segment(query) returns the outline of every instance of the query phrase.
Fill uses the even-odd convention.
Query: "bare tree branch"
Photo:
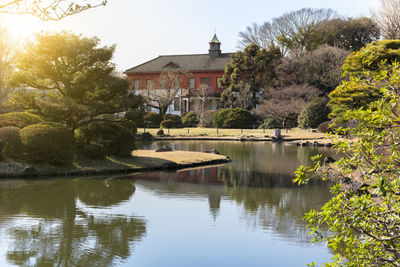
[[[29,14],[37,17],[45,21],[54,20],[56,21],[68,16],[79,13],[88,9],[106,5],[108,0],[11,0],[0,0],[0,13],[15,14]]]
[[[381,31],[382,36],[386,39],[400,39],[400,0],[380,0],[381,5],[380,9],[372,11],[373,18],[379,27]]]

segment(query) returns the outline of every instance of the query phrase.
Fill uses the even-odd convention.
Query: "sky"
[[[369,16],[370,10],[379,7],[379,0],[273,0],[202,0],[109,0],[107,5],[82,12],[56,22],[50,21],[45,22],[30,15],[0,15],[0,21],[3,27],[7,28],[10,34],[21,41],[35,33],[46,31],[53,32],[63,30],[68,30],[89,37],[96,36],[100,38],[102,46],[116,44],[116,50],[113,61],[116,65],[118,70],[122,71],[162,55],[191,54],[208,53],[209,43],[215,31],[220,41],[222,52],[237,52],[238,33],[253,23],[261,24],[285,13],[304,8],[330,8],[345,16]]]

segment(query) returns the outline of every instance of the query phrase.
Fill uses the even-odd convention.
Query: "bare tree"
[[[214,93],[212,89],[211,90],[208,84],[200,84],[199,88],[197,88],[193,91],[194,109],[195,111],[198,115],[200,122],[200,124],[203,128],[205,125],[205,119],[207,110],[209,110],[209,106],[212,100],[212,97]]]
[[[158,110],[160,115],[165,115],[169,107],[177,96],[180,91],[182,82],[184,78],[190,74],[184,71],[168,71],[161,73],[159,79],[154,81],[156,83],[149,85],[146,91],[142,93],[142,95],[147,105]]]
[[[271,89],[266,93],[265,98],[261,105],[262,112],[266,115],[271,116],[282,122],[284,127],[289,127],[295,125],[297,121],[297,117],[307,104],[318,94],[318,90],[314,87],[307,85],[292,85],[279,89]]]
[[[254,23],[251,27],[247,27],[246,31],[239,33],[240,40],[238,42],[238,48],[242,49],[252,43],[254,43],[263,48],[267,48],[271,46],[275,46],[281,43],[280,39],[292,39],[299,38],[299,35],[305,35],[309,32],[317,27],[323,21],[339,17],[337,13],[331,9],[318,9],[304,8],[299,10],[283,14],[283,15],[277,18],[273,18],[271,22],[266,22],[262,25],[258,25]],[[284,55],[287,51],[288,47],[284,45],[281,48]],[[300,41],[295,45],[304,45]]]
[[[106,5],[108,0],[0,0],[0,13],[17,14],[29,14],[37,17],[45,21],[50,20],[59,20],[63,18],[86,10],[92,8],[97,7],[102,5]]]
[[[400,0],[380,0],[381,5],[379,9],[372,11],[373,18],[379,27],[381,31],[382,36],[386,39],[400,39]]]
[[[252,104],[250,100],[252,95],[249,84],[243,82],[239,84],[238,90],[236,98],[236,102],[238,106],[245,109],[250,109],[248,108],[252,106]]]

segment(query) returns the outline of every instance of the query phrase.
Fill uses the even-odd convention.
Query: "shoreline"
[[[303,146],[313,146],[330,147],[332,146],[332,142],[324,137],[307,138],[291,138],[293,137],[285,138],[284,136],[280,139],[276,140],[270,137],[264,137],[244,136],[240,137],[224,136],[218,137],[196,136],[157,136],[152,139],[154,141],[226,141],[249,142],[280,142],[286,145]],[[137,141],[142,141],[141,139]]]
[[[6,168],[6,172],[0,172],[0,179],[15,178],[26,178],[53,177],[92,176],[114,174],[124,174],[141,172],[164,171],[175,171],[189,168],[210,166],[230,163],[231,159],[226,156],[202,152],[179,151],[161,152],[155,152],[151,150],[136,150],[132,152],[132,157],[121,161],[115,159],[97,160],[89,161],[83,169],[76,169],[76,166],[63,166],[61,169],[51,165],[44,165],[13,162],[0,162],[0,171]],[[113,167],[108,167],[109,161],[120,164]],[[147,163],[140,166],[142,161]],[[173,160],[174,156],[179,160]],[[178,157],[185,158],[183,160]],[[83,162],[78,162],[78,164]]]

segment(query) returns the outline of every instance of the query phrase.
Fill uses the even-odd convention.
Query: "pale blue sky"
[[[222,52],[233,52],[237,50],[238,33],[254,22],[261,23],[288,12],[300,9],[304,7],[319,8],[331,8],[345,16],[355,16],[368,15],[370,9],[375,8],[379,5],[379,0],[338,0],[334,1],[320,0],[249,0],[245,1],[233,0],[229,1],[217,0],[202,0],[109,0],[108,5],[87,11],[64,19],[58,22],[43,22],[31,16],[5,15],[0,19],[3,25],[9,28],[12,34],[17,35],[21,39],[33,32],[44,30],[54,31],[63,29],[69,30],[89,36],[98,36],[104,45],[117,44],[114,60],[119,70],[124,70],[161,55],[174,54],[208,53],[208,43],[211,39],[215,28],[219,39],[222,43]]]

